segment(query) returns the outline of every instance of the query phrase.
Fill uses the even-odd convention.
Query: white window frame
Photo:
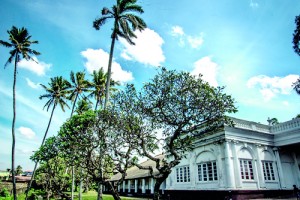
[[[190,167],[188,166],[180,166],[182,167],[177,167],[176,170],[176,182],[179,183],[185,183],[190,182]]]
[[[271,161],[262,161],[262,165],[264,178],[265,181],[276,181],[275,172],[274,164],[273,163],[275,162]]]
[[[218,173],[216,161],[208,161],[210,162],[205,162],[197,164],[198,178],[197,180],[200,182],[207,182],[218,181]]]
[[[253,165],[254,167],[252,160],[248,159],[240,159],[240,171],[241,179],[244,181],[251,181],[255,180],[254,177],[254,172]]]

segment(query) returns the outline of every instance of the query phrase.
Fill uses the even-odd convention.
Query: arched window
[[[276,180],[275,176],[274,165],[274,158],[272,154],[270,152],[266,151],[262,151],[260,157],[261,155],[262,164],[264,179],[266,181],[274,181]]]
[[[253,161],[253,159],[248,149],[247,148],[243,148],[239,151],[240,165],[241,179],[244,180],[254,180],[253,165],[252,159]]]
[[[203,182],[216,181],[218,180],[217,165],[216,158],[214,154],[210,152],[206,151],[199,154],[196,160],[197,164],[198,176],[198,181]]]

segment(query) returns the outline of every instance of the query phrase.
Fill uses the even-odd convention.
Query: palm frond
[[[11,46],[13,45],[8,42],[1,40],[0,39],[0,44],[3,46],[8,47],[6,48],[13,47]]]

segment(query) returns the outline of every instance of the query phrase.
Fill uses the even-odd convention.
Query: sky
[[[159,66],[163,66],[171,70],[186,71],[192,74],[203,74],[203,78],[213,86],[225,86],[225,93],[232,95],[239,111],[231,116],[251,121],[267,124],[267,119],[275,117],[281,122],[290,120],[300,113],[300,96],[293,91],[292,84],[300,74],[300,57],[295,54],[292,47],[292,39],[295,26],[295,16],[300,15],[300,2],[293,0],[165,0],[140,0],[136,2],[143,7],[144,12],[141,16],[147,24],[147,29],[141,32],[136,32],[135,46],[130,45],[123,40],[118,40],[115,47],[112,71],[112,78],[119,81],[123,84],[130,83],[140,87],[155,75]],[[0,39],[8,41],[7,31],[13,26],[27,28],[33,40],[38,40],[39,44],[30,46],[42,54],[35,58],[39,64],[22,60],[18,64],[17,84],[16,89],[17,94],[16,143],[16,166],[21,165],[24,170],[32,170],[33,164],[29,158],[33,151],[38,149],[42,140],[50,115],[44,107],[46,100],[40,100],[39,96],[45,93],[39,84],[48,85],[51,77],[62,76],[69,80],[71,69],[75,72],[85,71],[90,80],[92,71],[102,67],[106,72],[111,39],[112,21],[108,21],[99,31],[95,30],[92,26],[93,21],[100,16],[102,7],[110,7],[116,2],[111,0],[48,0],[1,0],[0,13]],[[4,66],[9,56],[9,49],[0,45],[0,171],[11,167],[11,128],[13,111],[12,104],[13,64]],[[56,135],[59,128],[70,115],[70,110],[62,111],[56,108],[48,136]]]

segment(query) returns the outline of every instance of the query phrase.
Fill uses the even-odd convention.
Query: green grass
[[[83,198],[81,199],[86,200],[96,200],[97,198],[97,192],[93,191],[89,191],[88,193],[83,193]],[[122,200],[146,200],[145,198],[141,198],[127,197],[121,197]],[[103,196],[103,200],[113,200],[115,199],[111,196],[113,195],[108,195],[104,194]],[[0,197],[0,200],[11,200],[14,198],[10,197]],[[25,195],[23,194],[19,195],[18,196],[18,200],[23,200],[25,199]],[[78,193],[75,193],[75,197],[74,200],[78,200]]]

